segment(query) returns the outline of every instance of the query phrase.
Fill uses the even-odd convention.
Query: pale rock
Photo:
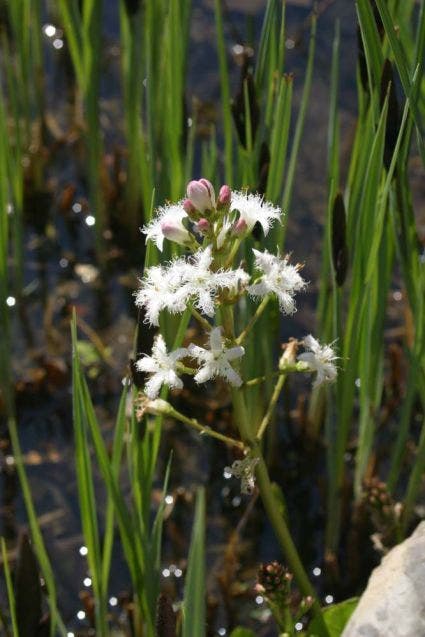
[[[341,637],[425,637],[425,522],[421,522],[410,537],[390,551],[383,559],[380,565],[372,573],[365,591],[361,597],[358,605],[343,632]]]

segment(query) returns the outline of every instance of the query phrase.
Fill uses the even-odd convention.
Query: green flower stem
[[[246,327],[236,339],[236,344],[241,345],[246,339],[249,334],[253,328],[255,324],[264,311],[270,299],[270,295],[264,297],[262,301],[258,306],[254,314],[251,318]]]
[[[235,258],[237,254],[242,241],[242,240],[243,239],[240,238],[236,239],[233,245],[230,253],[227,259],[224,264],[224,267],[227,268],[231,267]]]
[[[282,372],[282,374],[277,381],[274,389],[266,412],[261,422],[256,435],[256,439],[260,441],[264,434],[271,420],[275,408],[286,379],[286,374]]]
[[[196,430],[201,434],[210,436],[219,440],[229,445],[237,447],[245,451],[245,446],[243,442],[224,435],[214,430],[207,426],[202,425],[195,418],[190,418],[179,412],[175,408],[171,407],[167,413],[167,415],[176,419],[183,423],[188,425]]]
[[[254,378],[244,382],[244,386],[249,387],[254,386],[266,381],[282,375],[287,376],[288,373],[302,373],[314,371],[308,367],[308,364],[301,361],[294,364],[288,364],[273,373]]]
[[[253,458],[258,458],[256,469],[256,475],[257,485],[268,517],[283,552],[288,565],[294,576],[300,590],[304,596],[311,596],[313,600],[312,611],[317,618],[323,635],[329,634],[323,618],[322,611],[315,591],[305,571],[286,523],[280,511],[279,503],[275,497],[265,461],[259,443],[253,436],[242,390],[233,387],[231,393],[236,424],[239,430],[242,440],[250,449]],[[234,329],[233,308],[224,306],[221,309],[222,323],[227,337],[234,340]]]
[[[208,332],[211,331],[211,325],[196,309],[192,307],[191,310],[192,316],[201,324],[203,328],[207,330]]]

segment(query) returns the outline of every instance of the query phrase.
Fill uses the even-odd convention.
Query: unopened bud
[[[236,222],[236,223],[233,228],[233,233],[237,235],[241,235],[245,233],[247,229],[247,224],[245,220],[241,218]]]
[[[292,579],[292,574],[282,565],[275,561],[268,564],[261,565],[258,572],[258,581],[255,589],[259,592],[263,592],[268,597],[272,597],[279,593],[288,592],[290,583]]]
[[[231,190],[229,186],[227,185],[223,185],[220,189],[217,203],[217,207],[220,208],[226,207],[230,205],[231,199]]]
[[[194,180],[190,182],[187,187],[187,195],[193,205],[198,211],[203,212],[206,210],[212,210],[215,206],[215,195],[213,186],[209,181],[203,178],[198,181]]]
[[[285,349],[279,361],[279,369],[281,370],[296,363],[296,358],[298,346],[298,342],[296,340],[292,340],[286,344]]]
[[[195,207],[190,199],[185,199],[182,204],[183,208],[185,211],[189,216],[195,212]]]
[[[196,225],[196,229],[202,234],[206,233],[210,229],[210,225],[209,221],[205,218],[201,218]]]
[[[185,245],[191,243],[191,237],[189,233],[182,223],[177,221],[175,223],[169,220],[166,220],[161,225],[161,229],[162,233],[167,239],[177,243],[181,245]]]
[[[153,400],[148,400],[145,404],[145,413],[157,416],[158,415],[165,415],[170,413],[172,409],[171,405],[166,401],[162,399],[158,398]]]

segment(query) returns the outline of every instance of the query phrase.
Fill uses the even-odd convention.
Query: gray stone
[[[358,605],[343,632],[342,637],[425,637],[425,522],[421,522],[410,537],[390,551],[383,559],[380,565],[372,573],[365,591],[361,597]]]

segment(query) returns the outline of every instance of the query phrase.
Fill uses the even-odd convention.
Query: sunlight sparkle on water
[[[86,225],[90,226],[94,226],[95,224],[95,217],[91,215],[88,215],[85,220]]]
[[[295,630],[297,631],[301,631],[303,628],[303,624],[301,622],[297,622],[295,625]]]
[[[83,580],[83,582],[84,586],[89,587],[91,586],[92,582],[91,578],[87,577]]]
[[[264,601],[264,600],[263,596],[259,595],[257,597],[256,595],[255,602],[259,605],[261,605]]]
[[[72,632],[68,632],[67,635],[67,637],[75,637],[75,634]]]
[[[77,612],[77,617],[80,621],[81,620],[85,619],[86,615],[86,613],[82,610],[81,610]]]
[[[10,307],[11,307],[15,306],[16,302],[16,301],[15,297],[11,296],[8,296],[6,300],[6,304]]]
[[[227,632],[225,628],[219,628],[217,632],[218,632],[218,635],[222,636],[226,635]]]
[[[317,567],[313,568],[312,572],[315,577],[317,577],[321,575],[321,569],[320,567]]]
[[[79,552],[81,556],[86,556],[88,554],[88,550],[86,546],[82,546],[79,548]]]
[[[334,597],[331,595],[327,595],[325,598],[325,603],[328,604],[332,604],[333,600],[334,602]]]
[[[109,599],[109,604],[114,607],[115,605],[116,607],[118,603],[118,599],[114,596]]]
[[[62,48],[64,45],[63,39],[57,38],[53,41],[53,47],[58,50]]]
[[[54,37],[56,33],[56,28],[54,25],[50,24],[45,24],[43,27],[43,31],[46,36],[50,38]]]
[[[174,497],[171,495],[167,495],[165,498],[165,503],[169,505],[173,504],[174,500]]]

